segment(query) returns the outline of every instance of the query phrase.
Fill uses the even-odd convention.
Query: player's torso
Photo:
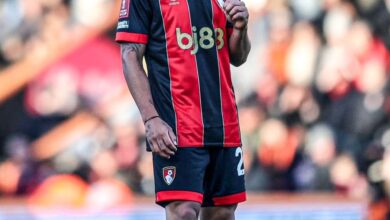
[[[149,0],[153,10],[153,16],[146,55],[153,97],[157,109],[162,116],[176,131],[180,146],[240,146],[240,142],[237,115],[230,73],[230,64],[228,44],[227,19],[221,6],[217,0]]]

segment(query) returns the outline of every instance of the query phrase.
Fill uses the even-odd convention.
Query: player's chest
[[[200,25],[213,25],[226,22],[226,17],[222,7],[224,0],[151,0],[158,4],[157,8],[165,20],[169,23],[176,23],[189,22],[193,24]]]

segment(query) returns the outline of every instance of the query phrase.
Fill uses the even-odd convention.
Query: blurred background
[[[246,179],[249,201],[239,209],[238,219],[301,219],[346,220],[353,219],[390,220],[390,80],[390,0],[244,0],[250,11],[249,31],[253,49],[246,64],[232,71],[238,103],[245,159]],[[144,127],[136,106],[129,93],[123,77],[119,49],[114,41],[116,24],[120,4],[120,0],[0,0],[0,219],[162,219],[163,210],[153,204],[154,185],[151,154],[145,151]]]

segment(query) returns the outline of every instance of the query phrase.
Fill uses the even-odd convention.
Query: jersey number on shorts
[[[237,170],[238,176],[240,176],[244,175],[245,171],[244,172],[243,161],[243,153],[242,148],[238,147],[236,150],[235,155],[236,157],[240,157],[240,158],[239,162],[237,166]]]

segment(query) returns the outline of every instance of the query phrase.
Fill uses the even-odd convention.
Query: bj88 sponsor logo
[[[208,27],[203,27],[199,29],[199,32],[197,27],[193,26],[192,29],[192,35],[189,33],[182,32],[181,28],[176,28],[176,34],[177,42],[180,48],[184,50],[191,50],[191,54],[196,54],[199,50],[199,48],[206,49],[210,49],[216,46],[219,51],[225,44],[224,39],[224,32],[221,28],[217,28],[213,30]],[[216,34],[213,36],[213,32]]]

